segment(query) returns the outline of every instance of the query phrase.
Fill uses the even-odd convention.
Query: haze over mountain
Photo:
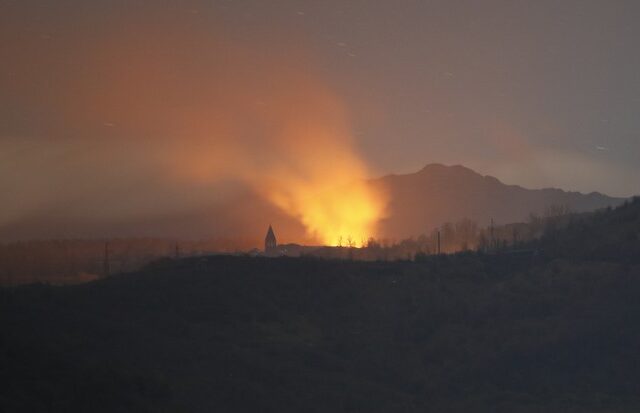
[[[565,206],[575,212],[584,212],[621,204],[625,199],[611,197],[595,192],[587,194],[566,191],[554,188],[536,189],[527,189],[517,185],[508,185],[491,176],[484,176],[462,165],[448,166],[437,164],[429,164],[416,173],[401,175],[390,175],[371,181],[373,185],[387,191],[389,196],[388,216],[380,225],[380,231],[384,236],[399,239],[422,234],[446,222],[452,222],[465,218],[473,220],[483,227],[489,225],[491,218],[498,225],[526,220],[530,213],[543,214],[549,206]]]
[[[480,227],[488,226],[492,217],[497,225],[526,220],[530,213],[543,214],[546,208],[552,205],[568,206],[574,212],[589,211],[621,203],[624,198],[616,198],[597,193],[584,194],[556,189],[528,189],[515,185],[506,185],[494,177],[481,175],[463,166],[446,166],[439,164],[430,164],[414,174],[390,175],[368,181],[375,189],[385,191],[389,200],[386,217],[380,222],[377,238],[401,239],[426,233],[446,222],[453,222],[466,218],[476,221]],[[122,220],[99,220],[65,215],[64,210],[56,213],[34,215],[0,228],[0,240],[73,238],[132,237],[219,238],[228,239],[236,247],[248,248],[261,245],[266,227],[272,223],[280,242],[317,243],[306,234],[303,226],[296,220],[251,191],[243,191],[230,195],[222,202],[188,212],[161,216]]]

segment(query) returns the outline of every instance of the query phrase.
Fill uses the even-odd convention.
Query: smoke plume
[[[0,102],[5,127],[0,130],[0,190],[6,195],[0,208],[0,230],[19,227],[18,223],[57,221],[79,226],[99,222],[94,228],[132,227],[178,216],[196,215],[213,217],[203,224],[211,236],[232,234],[220,232],[229,211],[238,210],[233,219],[254,223],[271,221],[268,215],[257,220],[253,215],[279,211],[305,228],[301,241],[336,244],[341,237],[359,242],[375,234],[376,224],[384,212],[385,199],[362,183],[368,172],[352,144],[346,108],[313,66],[313,59],[300,50],[287,48],[277,51],[258,41],[239,41],[189,15],[158,14],[152,19],[135,17],[99,20],[94,26],[69,29],[60,22],[21,26],[7,21],[2,30],[0,85],[6,93]],[[71,230],[66,226],[64,234],[104,234]]]

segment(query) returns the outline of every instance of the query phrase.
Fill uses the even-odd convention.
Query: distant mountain
[[[584,212],[621,204],[625,199],[611,197],[595,192],[585,194],[552,188],[531,190],[515,185],[507,185],[492,176],[484,176],[461,165],[449,166],[438,164],[429,164],[417,173],[401,175],[389,175],[370,181],[373,186],[386,192],[389,198],[388,216],[381,224],[381,233],[386,237],[401,239],[422,234],[446,222],[454,222],[465,217],[475,221],[481,226],[487,226],[492,218],[497,225],[526,220],[530,213],[542,214],[549,206],[560,205],[569,207],[573,212]]]

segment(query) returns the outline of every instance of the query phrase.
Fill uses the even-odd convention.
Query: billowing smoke
[[[102,229],[119,224],[128,226],[210,211],[212,219],[201,224],[215,236],[233,210],[243,211],[237,221],[270,222],[269,215],[258,220],[252,215],[279,211],[305,227],[304,240],[336,244],[341,237],[359,242],[375,234],[376,224],[384,212],[384,198],[362,183],[368,171],[352,146],[347,114],[339,99],[312,67],[312,59],[300,51],[284,47],[276,53],[258,40],[238,42],[188,15],[157,14],[153,19],[132,18],[100,21],[96,26],[69,30],[55,24],[35,29],[7,22],[2,29],[0,85],[6,93],[1,102],[4,128],[0,132],[0,189],[4,195],[0,211],[0,231],[23,222],[45,222],[49,219],[70,223],[102,223]]]

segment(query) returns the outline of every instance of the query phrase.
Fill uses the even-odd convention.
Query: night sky
[[[142,216],[161,204],[158,214],[208,206],[238,182],[260,190],[276,182],[264,197],[279,208],[294,210],[307,193],[288,193],[289,187],[322,187],[317,170],[339,157],[337,169],[356,178],[414,172],[428,163],[461,164],[509,183],[532,188],[551,187],[621,196],[640,194],[640,55],[638,51],[640,3],[636,1],[187,1],[183,2],[125,1],[0,1],[0,187],[11,200],[2,207],[1,225],[45,211],[97,212],[97,216]],[[202,195],[203,184],[218,185],[214,195]],[[269,170],[268,179],[258,182],[262,170]],[[127,197],[126,205],[111,200]]]
[[[273,2],[276,6],[259,1],[230,1],[215,7],[203,7],[202,13],[220,14],[239,36],[253,36],[255,26],[261,30],[272,24],[303,36],[318,62],[347,103],[362,152],[379,173],[415,171],[428,162],[460,163],[510,182],[532,187],[553,186],[625,196],[640,193],[640,55],[638,51],[640,4],[636,1],[329,1]]]

